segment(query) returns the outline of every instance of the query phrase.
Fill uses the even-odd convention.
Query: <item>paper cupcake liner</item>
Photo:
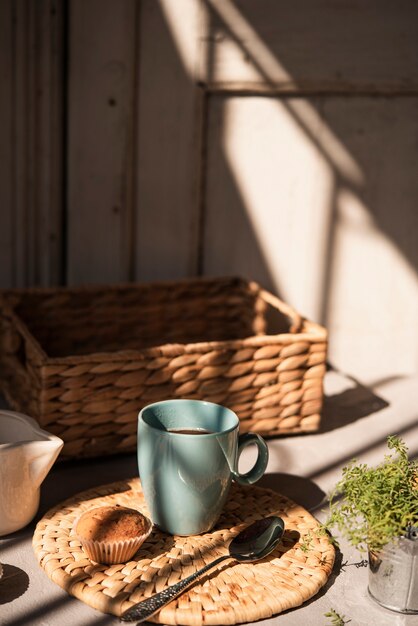
[[[152,523],[147,517],[148,527],[144,533],[133,538],[115,541],[105,540],[107,541],[88,540],[75,533],[86,555],[93,561],[100,563],[112,564],[125,562],[131,559],[151,533],[152,529]]]
[[[121,563],[125,562],[133,557],[148,535],[144,535],[142,536],[130,539],[111,542],[110,541],[102,542],[91,540],[86,540],[79,537],[83,549],[90,559],[98,563],[104,563],[108,564]]]

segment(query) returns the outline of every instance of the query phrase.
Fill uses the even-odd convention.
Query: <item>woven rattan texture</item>
[[[253,431],[265,436],[314,431],[319,427],[323,395],[327,337],[325,329],[304,319],[295,311],[256,284],[237,279],[204,279],[115,288],[29,290],[4,294],[0,312],[0,385],[11,407],[37,418],[41,426],[62,438],[65,444],[60,458],[95,456],[136,450],[137,411],[150,402],[172,398],[200,399],[223,404],[237,413],[241,422],[241,432]]]
[[[41,566],[52,580],[68,592],[96,609],[118,616],[132,605],[187,576],[227,551],[227,545],[240,530],[253,521],[271,514],[279,514],[285,520],[285,534],[281,543],[270,556],[257,563],[249,564],[226,561],[150,620],[158,623],[187,625],[214,624],[223,625],[250,622],[277,614],[299,605],[316,594],[326,582],[332,570],[335,553],[333,547],[325,536],[316,535],[317,522],[304,508],[273,491],[252,486],[242,487],[233,484],[225,511],[212,533],[187,538],[167,535],[155,529],[131,562],[109,566],[93,563],[86,557],[73,533],[73,524],[78,515],[91,507],[114,503],[130,506],[148,514],[138,478],[104,486],[84,492],[49,511],[37,525],[33,540],[34,550]],[[309,550],[300,548],[304,541]]]

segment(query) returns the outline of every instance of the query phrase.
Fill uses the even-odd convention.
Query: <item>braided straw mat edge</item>
[[[268,515],[277,514],[284,519],[286,531],[282,541],[270,556],[256,563],[249,564],[226,561],[210,572],[196,584],[149,620],[157,623],[187,625],[214,624],[221,625],[243,623],[265,618],[300,605],[315,594],[326,583],[334,563],[335,551],[327,537],[313,534],[319,523],[304,508],[272,490],[252,486],[244,487],[233,484],[221,518],[212,532],[200,536],[186,537],[170,536],[154,528],[152,533],[132,560],[124,564],[108,565],[94,563],[87,558],[73,532],[74,520],[84,511],[95,506],[116,503],[138,509],[148,516],[139,478],[103,486],[83,492],[50,510],[38,523],[33,538],[33,548],[40,564],[50,578],[69,593],[94,608],[118,616],[134,604],[187,576],[227,551],[230,540],[243,528],[253,521]],[[308,534],[309,550],[302,550],[301,545]]]

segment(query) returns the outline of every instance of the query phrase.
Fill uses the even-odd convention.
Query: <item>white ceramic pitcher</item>
[[[27,525],[34,517],[39,507],[40,491],[40,486],[56,459],[63,446],[63,442],[60,438],[41,429],[35,420],[18,412],[0,410],[0,536],[13,532]]]

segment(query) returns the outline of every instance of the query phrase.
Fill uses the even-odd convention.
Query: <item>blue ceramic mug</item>
[[[268,448],[266,442],[258,435],[253,433],[239,434],[239,419],[233,411],[220,405],[204,401],[183,399],[175,399],[150,404],[141,410],[138,417],[138,466],[143,492],[153,522],[162,530],[171,534],[186,536],[208,532],[217,522],[227,498],[232,479],[243,485],[255,483],[264,474],[268,460]],[[258,456],[252,469],[243,475],[238,472],[238,462],[242,450],[250,444],[257,444]]]

